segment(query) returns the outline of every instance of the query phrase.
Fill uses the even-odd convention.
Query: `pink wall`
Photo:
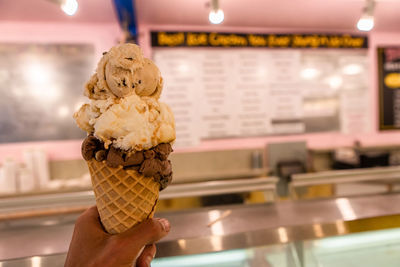
[[[0,42],[37,43],[85,43],[94,44],[97,55],[101,55],[102,52],[109,50],[109,48],[117,43],[121,35],[121,31],[119,25],[116,23],[67,23],[41,22],[28,22],[0,21]]]
[[[356,140],[360,140],[364,146],[380,146],[400,144],[400,131],[380,133],[377,130],[377,87],[376,64],[376,46],[389,44],[400,45],[400,33],[378,33],[372,32],[370,36],[370,47],[369,54],[371,62],[371,74],[370,85],[371,105],[370,116],[373,123],[373,128],[370,133],[361,135],[348,135],[337,133],[325,133],[288,136],[274,136],[254,138],[230,139],[207,141],[202,142],[198,147],[177,150],[178,153],[200,151],[230,149],[259,148],[268,143],[302,140],[307,141],[309,147],[313,149],[327,149],[342,146],[350,146]],[[96,46],[96,54],[100,56],[102,52],[108,50],[112,45],[116,44],[121,35],[121,31],[116,23],[98,24],[62,24],[1,22],[0,27],[0,42],[37,42],[41,43],[58,42],[68,42],[75,43],[79,42],[92,43]],[[30,148],[40,148],[46,150],[51,160],[80,159],[80,146],[81,140],[72,140],[70,141],[54,141],[11,144],[0,144],[0,163],[7,157],[12,157],[16,159],[21,159],[23,150]],[[151,56],[150,35],[149,30],[179,30],[198,31],[255,32],[263,33],[274,32],[299,32],[288,29],[284,30],[252,28],[231,28],[211,27],[169,26],[145,25],[139,25],[140,43],[146,56]],[[312,29],[303,32],[321,32]]]

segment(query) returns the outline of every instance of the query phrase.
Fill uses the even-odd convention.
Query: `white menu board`
[[[235,112],[235,121],[236,135],[241,136],[264,135],[270,133],[270,129],[269,118],[267,109],[268,103],[268,78],[270,70],[269,66],[269,62],[265,55],[261,54],[256,50],[240,50],[232,57],[235,61],[230,67],[232,86],[232,99],[234,100],[235,104],[232,110]]]
[[[273,134],[295,134],[307,132],[332,131],[352,132],[353,120],[359,119],[363,122],[367,120],[368,101],[362,100],[367,98],[366,81],[359,81],[357,95],[342,92],[348,83],[360,80],[360,73],[356,79],[342,74],[340,69],[359,64],[361,58],[366,57],[365,52],[356,52],[355,60],[344,64],[342,58],[354,51],[304,50],[287,49],[229,48],[153,48],[154,60],[159,67],[164,79],[163,101],[170,105],[175,115],[177,130],[177,146],[185,147],[197,145],[201,140],[208,139],[257,136]]]
[[[198,104],[201,87],[200,77],[194,75],[199,72],[198,57],[194,54],[189,54],[183,51],[176,50],[165,53],[157,53],[154,58],[161,72],[164,79],[164,89],[161,95],[161,100],[167,103],[171,108],[175,116],[176,128],[176,132],[177,136],[175,145],[179,147],[188,147],[197,145],[200,141],[198,133],[200,129],[199,120],[198,116],[200,107]]]
[[[199,105],[201,108],[199,115],[201,123],[201,129],[199,133],[202,138],[216,138],[234,136],[236,135],[236,130],[234,126],[235,122],[235,114],[232,113],[234,105],[234,100],[232,96],[232,87],[234,84],[231,80],[230,65],[235,62],[225,53],[219,53],[219,51],[211,51],[208,53],[204,54],[202,60],[199,61],[200,67],[199,75],[201,79],[200,86]]]

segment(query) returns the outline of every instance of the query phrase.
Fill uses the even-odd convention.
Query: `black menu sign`
[[[379,82],[379,130],[387,130],[400,129],[400,47],[380,47],[378,50],[378,60]]]

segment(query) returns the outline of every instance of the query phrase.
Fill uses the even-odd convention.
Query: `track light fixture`
[[[224,18],[224,12],[219,7],[219,0],[211,0],[211,9],[209,15],[209,21],[213,24],[219,24],[223,22]]]
[[[60,6],[60,7],[64,13],[70,16],[74,16],[78,9],[78,4],[77,0],[48,0],[50,1]]]
[[[364,8],[363,7],[363,11],[362,15],[357,24],[357,28],[361,31],[369,31],[373,29],[374,25],[374,15],[375,1],[373,0],[366,0],[366,4]]]

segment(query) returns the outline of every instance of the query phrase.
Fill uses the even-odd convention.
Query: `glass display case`
[[[153,267],[217,266],[270,267],[324,267],[383,266],[388,267],[397,266],[400,261],[400,205],[388,205],[388,203],[400,203],[400,194],[347,198],[283,202],[272,204],[230,205],[182,211],[159,212],[156,216],[167,218],[172,226],[171,232],[157,244],[157,258],[152,262]],[[63,266],[77,214],[60,214],[29,219],[14,219],[0,222],[0,267],[29,266]]]
[[[372,231],[360,233],[297,242],[297,241],[281,244],[254,247],[216,252],[188,255],[157,258],[153,260],[152,267],[335,267],[339,266],[344,267],[351,267],[355,266],[372,267],[380,266],[391,267],[395,267],[399,266],[400,258],[400,228],[384,230]],[[36,256],[27,258],[4,261],[0,264],[1,267],[12,267],[16,266],[20,267],[29,266],[35,267],[44,266],[63,266],[66,254],[58,254],[40,257]]]
[[[320,240],[304,241],[304,266],[311,267],[335,267],[339,266],[348,267],[353,266],[374,267],[378,266],[393,267],[399,266],[400,260],[400,228],[384,230],[360,233],[334,237],[326,238]]]
[[[238,250],[232,250],[220,252],[176,257],[159,258],[154,260],[152,266],[155,267],[208,267],[212,266],[235,267],[257,267],[261,266],[270,267],[335,267],[339,266],[344,267],[360,266],[367,267],[385,266],[386,267],[395,267],[399,266],[400,258],[400,227],[395,229],[372,231],[341,236],[331,237],[300,242],[292,242],[285,244],[256,247]]]
[[[152,267],[211,267],[257,267],[261,266],[272,267],[301,267],[296,250],[294,248],[293,244],[281,244],[279,245],[275,245],[256,247],[218,252],[193,255],[161,258],[156,258],[152,263]]]

